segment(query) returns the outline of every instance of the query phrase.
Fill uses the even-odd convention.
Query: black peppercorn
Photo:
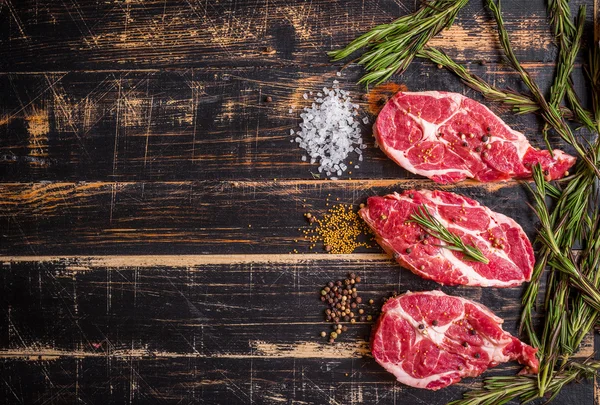
[[[432,323],[433,326],[437,326],[438,325],[438,321],[437,320],[433,320]]]
[[[483,135],[481,139],[482,142],[487,142],[489,138],[487,135]]]

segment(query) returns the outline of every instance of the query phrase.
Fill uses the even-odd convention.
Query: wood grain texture
[[[362,126],[367,146],[364,162],[359,162],[354,152],[349,158],[361,167],[343,176],[347,178],[412,178],[416,177],[401,169],[377,148],[370,134],[374,117],[366,111],[366,103],[359,98],[365,90],[355,84],[363,70],[349,67],[339,79],[331,66],[300,71],[296,68],[236,68],[188,69],[180,71],[120,72],[83,73],[69,72],[34,74],[0,74],[0,88],[5,89],[0,105],[0,179],[7,181],[30,181],[38,179],[107,180],[127,181],[142,180],[184,180],[285,178],[312,179],[319,165],[302,162],[303,151],[292,140],[291,129],[297,130],[301,109],[311,103],[302,97],[308,91],[318,92],[337,78],[344,89],[351,91],[371,122]],[[474,91],[468,89],[454,76],[430,64],[416,63],[399,80],[408,82],[411,90],[434,90],[442,88],[482,100]],[[498,104],[490,104],[491,108],[499,114],[514,128],[526,134],[534,146],[542,147],[540,121],[534,116],[516,116]],[[475,73],[503,88],[519,88],[518,77],[503,66],[473,63],[468,66]],[[551,83],[552,65],[545,63],[532,63],[527,66],[543,88],[547,89]],[[586,82],[577,80],[576,86],[583,99],[587,99]],[[553,134],[550,138],[555,145],[565,147]],[[267,96],[272,97],[273,102],[264,102]]]
[[[325,52],[342,46],[367,29],[381,23],[386,23],[415,9],[414,1],[389,1],[371,0],[347,2],[334,0],[314,2],[299,0],[238,1],[170,0],[120,0],[109,2],[99,2],[91,0],[44,1],[28,0],[5,0],[0,11],[0,36],[2,40],[0,67],[3,71],[23,71],[167,68],[214,66],[309,66],[329,64]],[[522,2],[515,0],[504,0],[507,25],[513,33],[517,55],[525,61],[549,61],[555,56],[543,2]],[[460,14],[454,27],[432,41],[434,45],[444,47],[463,59],[497,56],[498,43],[494,25],[480,2],[472,0]],[[272,48],[274,52],[264,51],[264,46]],[[587,3],[579,0],[574,5]]]
[[[0,236],[0,253],[13,255],[82,254],[143,254],[149,252],[156,254],[244,253],[249,254],[302,252],[309,253],[309,243],[303,241],[303,230],[310,228],[303,214],[309,211],[319,217],[335,204],[351,205],[355,208],[369,196],[409,189],[436,188],[430,181],[418,180],[392,181],[381,180],[323,181],[301,181],[158,182],[140,183],[87,182],[77,183],[46,182],[42,183],[0,183],[0,223],[3,230]],[[530,210],[524,203],[530,200],[523,185],[515,182],[482,185],[467,182],[458,186],[445,187],[471,197],[497,211],[511,216],[521,224],[529,235],[533,237],[533,218]]]
[[[142,263],[139,257],[35,258],[6,261],[1,268],[2,320],[0,324],[0,372],[6,382],[0,389],[5,398],[17,398],[24,402],[53,400],[59,403],[110,397],[116,402],[143,401],[230,403],[366,403],[404,401],[442,405],[476,383],[476,379],[468,379],[436,394],[400,385],[368,356],[369,323],[357,323],[333,346],[317,335],[330,326],[322,321],[322,306],[315,287],[350,271],[359,273],[363,280],[359,288],[364,299],[375,298],[378,304],[366,307],[371,314],[379,308],[381,293],[407,289],[422,290],[437,288],[436,284],[398,270],[397,266],[383,256],[346,255],[341,258],[330,255],[316,258],[295,256],[293,265],[287,255],[260,258],[233,258],[229,264],[213,263],[219,258],[189,257],[177,264],[172,257],[146,257]],[[505,319],[505,329],[516,334],[520,289],[444,288],[444,291],[493,305],[496,313]],[[590,385],[573,386],[568,397],[584,399]],[[519,370],[515,364],[506,364],[487,373],[512,374]],[[580,354],[587,357],[592,351],[592,340],[586,340]]]
[[[365,89],[355,84],[364,71],[351,63],[336,77],[342,63],[330,65],[325,52],[342,46],[367,28],[415,10],[416,0],[110,0],[4,0],[0,2],[0,343],[0,402],[11,404],[131,403],[286,404],[444,404],[481,383],[481,378],[467,380],[437,393],[409,388],[394,381],[368,354],[369,322],[358,323],[334,345],[326,344],[318,333],[328,330],[317,295],[320,285],[354,270],[363,277],[363,297],[376,299],[375,312],[385,296],[394,291],[437,289],[440,285],[421,279],[390,261],[379,248],[363,249],[352,255],[313,254],[302,240],[303,212],[322,214],[334,203],[357,205],[372,195],[412,188],[439,188],[435,184],[401,170],[373,145],[368,124],[363,127],[367,147],[361,167],[339,182],[312,178],[317,166],[301,162],[302,152],[290,140],[289,130],[296,129],[305,91],[317,91],[336,79],[358,99]],[[515,74],[502,61],[493,23],[481,0],[471,0],[452,28],[431,41],[498,87],[524,90]],[[517,54],[545,92],[550,88],[556,52],[547,23],[544,1],[503,0],[503,11]],[[442,188],[460,192],[516,219],[533,238],[536,226],[525,189],[518,181],[488,186],[469,182]],[[505,329],[516,334],[522,289],[441,288],[483,303],[505,319]],[[412,90],[448,90],[482,100],[449,73],[417,60],[397,81]],[[516,116],[497,105],[485,103],[538,147],[543,147],[540,122],[535,116]],[[555,404],[600,404],[600,387],[584,382],[568,386]],[[590,99],[579,58],[573,83],[585,104]],[[588,337],[579,355],[590,356],[600,344],[600,336]],[[509,363],[485,373],[512,375],[519,367]],[[572,0],[573,9],[581,4],[598,7],[597,0]],[[564,146],[551,134],[554,145]]]

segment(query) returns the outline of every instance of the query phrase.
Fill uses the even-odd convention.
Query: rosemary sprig
[[[508,90],[503,90],[489,84],[484,80],[478,76],[469,72],[465,67],[457,63],[441,50],[430,47],[426,47],[417,54],[418,57],[427,59],[436,64],[444,67],[460,77],[466,85],[479,92],[486,98],[492,101],[503,103],[511,107],[513,111],[519,114],[531,113],[539,110],[539,106],[531,97],[515,92]]]
[[[574,37],[576,29],[571,19],[571,12],[569,4],[569,0],[548,0],[547,8],[551,24],[554,34],[558,39],[565,38],[569,39]]]
[[[595,131],[600,134],[600,42],[593,44],[589,54],[589,66],[587,73],[591,86],[592,101],[593,111],[592,109],[593,118],[597,126]]]
[[[417,213],[412,214],[410,222],[413,222],[419,225],[422,229],[426,231],[436,238],[448,244],[444,245],[438,245],[449,250],[459,251],[463,253],[465,257],[471,260],[488,264],[489,261],[480,249],[473,245],[468,245],[463,242],[460,237],[448,230],[438,219],[433,216],[424,204],[417,209]]]
[[[557,64],[557,70],[551,90],[549,103],[555,107],[559,106],[571,84],[569,80],[574,67],[576,57],[579,51],[585,23],[586,7],[580,6],[577,21],[577,29],[572,24],[570,18],[570,12],[568,3],[563,0],[551,0],[550,3],[556,3],[561,5],[558,9],[563,10],[565,7],[568,12],[563,11],[551,14],[551,20],[556,20],[562,27],[555,28],[555,33],[558,37],[559,49],[559,60]],[[557,17],[557,15],[566,15],[566,17]]]
[[[594,285],[581,271],[577,263],[570,254],[572,245],[569,245],[566,251],[560,242],[560,234],[556,232],[556,228],[560,231],[566,221],[561,217],[558,226],[554,226],[545,201],[546,193],[545,189],[546,185],[540,165],[534,165],[533,175],[536,186],[535,190],[528,185],[527,186],[534,197],[536,204],[534,208],[536,214],[540,222],[541,226],[538,237],[550,251],[551,255],[547,263],[554,268],[568,275],[574,287],[578,288],[583,294],[584,298],[588,304],[597,310],[600,310],[600,291]]]
[[[533,98],[539,105],[541,109],[541,114],[545,121],[567,142],[572,145],[578,154],[595,173],[600,179],[600,169],[596,167],[595,162],[591,161],[584,148],[575,137],[571,129],[561,115],[557,107],[547,102],[541,90],[526,70],[522,67],[515,54],[510,43],[509,36],[504,24],[501,11],[500,1],[490,0],[486,0],[488,6],[492,12],[496,20],[501,44],[505,54],[511,65],[519,74],[522,80],[532,92]],[[552,152],[547,136],[544,136],[548,149]]]
[[[485,379],[483,387],[478,389],[466,392],[463,399],[451,402],[447,405],[493,405],[504,404],[518,397],[524,403],[532,400],[538,397],[537,380],[535,376],[520,375],[516,376],[502,376],[492,377]],[[547,392],[551,395],[547,402],[551,402],[566,384],[586,378],[592,378],[600,369],[600,362],[594,360],[588,359],[581,362],[570,362],[553,376],[554,377],[550,383]]]
[[[426,2],[420,9],[413,13],[402,17],[388,24],[379,25],[357,38],[341,50],[333,51],[328,53],[334,62],[344,59],[364,47],[370,48],[362,56],[358,58],[357,63],[365,67],[367,74],[362,77],[359,82],[368,85],[385,81],[396,72],[401,73],[408,67],[416,55],[427,43],[434,36],[442,30],[451,26],[459,10],[467,4],[469,0],[437,0]]]
[[[431,47],[426,47],[418,53],[416,57],[426,59],[437,65],[444,67],[458,76],[466,85],[482,94],[487,100],[503,103],[510,107],[512,111],[518,114],[534,113],[540,111],[540,106],[528,95],[505,89],[500,89],[487,83],[484,79],[470,72],[466,67],[455,62],[451,57],[441,50]],[[562,116],[570,120],[577,120],[587,126],[587,128],[596,126],[591,117],[591,113],[582,109],[573,111],[564,106],[560,106],[559,109]],[[573,88],[569,87],[566,91],[570,92]],[[588,120],[585,123],[583,119]]]
[[[557,66],[557,70],[551,90],[550,102],[554,107],[559,107],[562,99],[566,96],[568,102],[579,121],[592,132],[596,129],[590,112],[584,109],[574,89],[573,83],[570,76],[573,69],[576,57],[580,49],[585,22],[585,7],[580,7],[576,25],[571,21],[571,13],[568,0],[548,0],[548,10],[550,15],[550,19],[559,49],[559,54]]]

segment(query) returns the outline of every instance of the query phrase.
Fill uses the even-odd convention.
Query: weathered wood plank
[[[287,404],[341,405],[350,404],[417,404],[442,405],[453,399],[458,399],[464,390],[476,386],[473,379],[434,393],[404,386],[391,380],[389,373],[374,373],[373,368],[378,367],[372,360],[340,359],[326,363],[318,359],[279,359],[276,363],[269,359],[228,359],[215,361],[210,359],[110,359],[67,359],[53,361],[19,362],[0,362],[0,373],[6,376],[5,383],[0,386],[0,394],[10,403],[52,403],[65,404],[77,402],[127,404],[150,403],[178,404],[182,403],[245,404],[256,403],[272,405]],[[589,403],[592,385],[585,382],[569,385],[554,404]],[[514,368],[504,371],[509,374],[518,371]]]
[[[111,398],[116,402],[159,400],[171,402],[195,400],[213,403],[265,403],[302,401],[318,404],[329,401],[322,393],[327,393],[334,403],[415,403],[443,404],[481,380],[469,378],[457,385],[434,394],[400,385],[368,356],[369,323],[356,324],[332,346],[317,335],[331,326],[322,320],[322,305],[318,298],[318,286],[353,270],[362,276],[361,289],[362,297],[379,299],[385,291],[424,290],[438,287],[407,272],[398,273],[398,267],[382,256],[347,255],[343,257],[294,256],[294,265],[287,255],[253,257],[233,257],[226,264],[221,257],[188,257],[178,263],[173,257],[140,257],[38,258],[6,261],[0,269],[1,316],[0,329],[0,373],[4,382],[0,390],[5,398],[18,398],[25,402],[53,399],[60,404],[76,398],[95,402],[95,398]],[[442,287],[447,293],[460,295],[484,303],[505,319],[505,329],[516,334],[520,289],[491,289],[456,287]],[[591,384],[569,386],[565,392],[571,398],[581,398],[584,404],[591,396]],[[513,374],[519,369],[514,363],[495,368],[486,374]],[[592,351],[591,340],[587,340],[580,354],[588,356]]]
[[[178,180],[288,178],[311,179],[319,166],[300,160],[304,153],[292,140],[290,129],[298,129],[300,110],[310,103],[301,97],[308,91],[316,92],[338,79],[345,90],[353,91],[356,100],[365,108],[367,103],[358,99],[365,90],[356,84],[361,71],[354,67],[347,69],[339,79],[332,67],[312,67],[304,71],[293,68],[278,69],[248,68],[171,71],[81,73],[66,72],[45,74],[0,74],[3,96],[0,100],[0,180],[5,181],[34,181],[38,179],[103,180]],[[415,178],[390,160],[374,145],[371,127],[374,117],[369,114],[371,123],[363,126],[363,138],[367,146],[364,162],[358,162],[354,152],[347,161],[355,161],[345,178]],[[445,90],[458,92],[483,101],[474,91],[467,88],[448,72],[427,64],[417,63],[399,80],[407,82],[411,90]],[[486,103],[516,129],[525,133],[534,145],[543,147],[540,122],[534,115],[517,116],[496,104]],[[496,64],[482,66],[476,63],[469,65],[474,72],[501,87],[521,88],[517,76],[508,69]],[[530,64],[529,69],[544,89],[550,85],[553,69],[551,64]],[[584,80],[576,80],[576,86],[585,103],[588,91]],[[562,143],[552,134],[551,142],[558,148]],[[273,102],[265,102],[265,96],[272,96]],[[359,163],[360,169],[352,168]]]
[[[341,203],[356,206],[370,196],[411,188],[437,188],[431,181],[407,180],[403,181],[381,180],[323,181],[307,180],[303,181],[225,182],[152,182],[114,183],[110,182],[74,183],[45,182],[39,183],[0,183],[0,254],[8,255],[131,254],[151,254],[268,253],[311,252],[308,242],[304,242],[302,230],[310,227],[302,213],[309,211],[320,216],[334,204]],[[531,238],[534,232],[533,217],[529,209],[523,206],[529,197],[524,187],[517,183],[480,184],[466,182],[458,186],[443,187],[471,197],[495,210],[509,215],[522,225]],[[360,248],[362,252],[379,251],[379,248],[370,249]]]
[[[165,0],[100,2],[93,0],[0,0],[0,191],[0,379],[0,396],[6,403],[278,403],[301,404],[405,403],[444,404],[481,380],[471,380],[437,393],[406,388],[365,355],[370,324],[358,323],[334,347],[323,342],[318,333],[326,328],[316,294],[319,285],[350,270],[362,273],[364,297],[379,298],[387,292],[438,288],[391,263],[375,249],[348,256],[286,254],[293,249],[309,252],[299,240],[304,211],[323,213],[327,199],[356,205],[370,195],[411,187],[436,187],[430,181],[414,180],[369,143],[364,164],[350,176],[361,181],[328,182],[311,180],[316,168],[300,162],[301,153],[288,139],[289,130],[297,124],[297,116],[288,114],[289,105],[301,106],[303,92],[329,85],[341,64],[330,65],[324,52],[342,45],[367,28],[414,9],[414,1],[367,0],[362,2],[257,0]],[[480,2],[470,2],[453,29],[432,41],[469,65],[476,73],[501,86],[518,87],[515,75],[500,63],[494,27]],[[554,58],[543,2],[502,1],[517,53],[545,90],[549,86]],[[520,184],[450,186],[518,220],[533,237],[534,220],[524,203],[529,198]],[[516,333],[521,289],[500,290],[444,287],[444,291],[481,301],[506,319],[506,330]],[[411,90],[443,89],[475,96],[448,73],[417,62],[398,82],[406,82]],[[572,384],[555,403],[589,403],[599,393],[589,384]],[[503,114],[507,122],[542,146],[537,119]],[[363,71],[352,65],[341,79],[345,88],[359,94],[363,90],[353,84]],[[585,102],[588,89],[578,73],[574,81]],[[515,374],[517,366],[497,367],[492,373]],[[592,354],[592,340],[587,340],[581,354]],[[268,106],[262,101],[267,94],[274,98]],[[482,58],[492,62],[483,67],[476,62]],[[572,7],[592,1],[572,1]]]
[[[9,0],[0,5],[0,69],[4,71],[87,70],[108,69],[195,67],[220,65],[237,66],[305,66],[328,63],[326,51],[341,47],[370,27],[390,21],[416,9],[413,1],[393,1],[371,0],[359,2],[283,0],[241,1],[225,0],[210,2],[195,0],[168,0],[99,2],[88,0],[58,2],[29,0]],[[543,1],[527,2],[504,0],[503,7],[506,21],[520,58],[527,61],[544,61],[555,56]],[[493,22],[480,2],[470,2],[460,14],[454,27],[431,42],[467,60],[484,57],[497,57],[497,36]],[[571,2],[575,6],[592,2],[580,0]],[[274,51],[263,51],[266,46]]]
[[[169,357],[188,356],[235,358],[257,357],[340,358],[362,357],[368,353],[367,344],[371,322],[357,322],[333,347],[318,335],[320,331],[331,329],[331,325],[323,321],[324,306],[319,299],[319,288],[330,280],[344,278],[349,271],[359,273],[363,279],[359,287],[366,312],[376,317],[384,295],[395,291],[435,289],[441,286],[402,270],[383,255],[351,255],[313,259],[310,255],[298,256],[292,265],[286,255],[264,257],[248,262],[243,260],[233,264],[209,264],[200,256],[194,256],[174,267],[172,259],[146,257],[151,266],[141,268],[136,257],[123,257],[118,263],[111,257],[93,258],[5,261],[0,270],[4,320],[0,326],[0,357],[34,357],[40,355],[46,358],[111,356],[118,357]],[[460,287],[442,287],[446,291],[485,303],[506,320],[506,330],[516,333],[520,289],[487,289]],[[372,306],[366,303],[371,297],[377,302]],[[229,337],[225,345],[220,336]]]

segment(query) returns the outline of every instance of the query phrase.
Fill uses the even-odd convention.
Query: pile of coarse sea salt
[[[311,106],[305,107],[300,116],[303,120],[298,131],[290,130],[290,135],[297,135],[290,142],[296,142],[307,152],[311,164],[319,162],[318,173],[325,173],[328,177],[334,175],[341,176],[348,168],[344,161],[350,153],[355,152],[358,156],[358,161],[363,161],[362,150],[368,147],[362,142],[358,113],[359,105],[352,103],[348,92],[340,89],[338,80],[334,80],[331,90],[326,87],[317,93]],[[313,92],[303,94],[303,99],[308,100]],[[364,117],[361,122],[368,124],[368,118]],[[308,161],[307,156],[303,156],[302,161]],[[329,177],[333,180],[337,180],[337,177]],[[359,165],[353,167],[358,169]]]

